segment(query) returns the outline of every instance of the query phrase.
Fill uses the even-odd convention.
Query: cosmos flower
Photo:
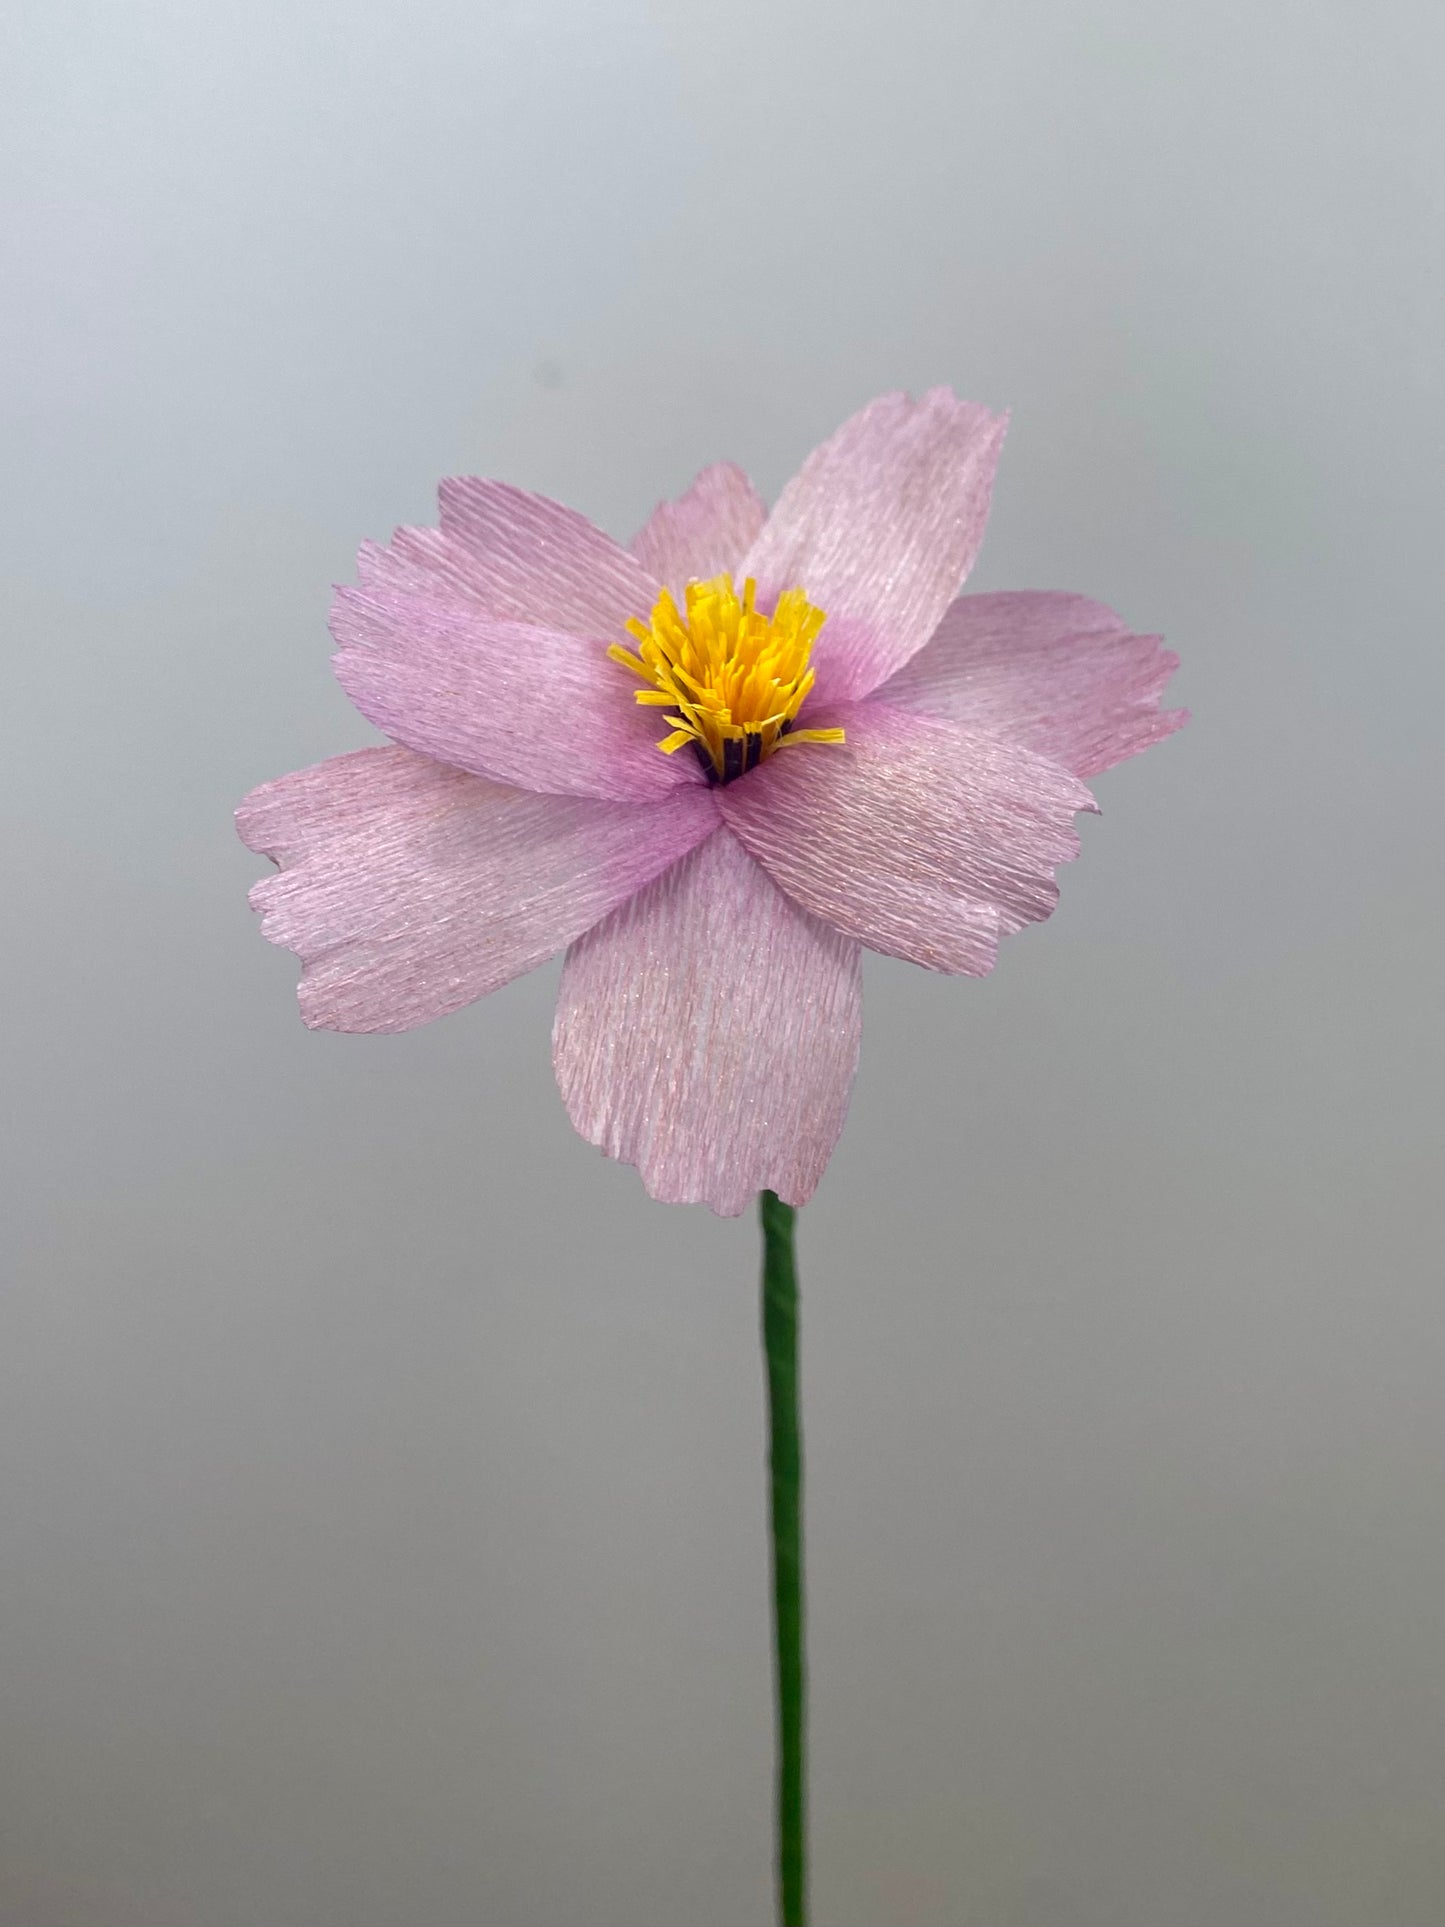
[[[1057,866],[1078,853],[1074,813],[1095,807],[1083,780],[1163,738],[1186,719],[1159,706],[1176,658],[1094,601],[1062,593],[957,594],[983,536],[1004,419],[938,389],[874,400],[809,457],[770,513],[737,466],[713,465],[623,548],[571,509],[496,481],[465,478],[441,483],[439,529],[405,528],[359,554],[359,586],[338,589],[332,611],[338,679],[363,716],[391,739],[259,787],[237,812],[241,837],[280,866],[251,893],[268,937],[301,957],[300,1006],[307,1025],[351,1032],[399,1032],[447,1014],[565,951],[553,1040],[555,1075],[575,1128],[611,1156],[634,1162],[652,1196],[736,1214],[763,1188],[796,1205],[810,1197],[842,1128],[860,1043],[862,946],[948,973],[986,974],[1002,937],[1051,914]]]

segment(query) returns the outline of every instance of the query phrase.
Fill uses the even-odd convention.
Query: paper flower
[[[874,400],[810,456],[770,514],[737,466],[712,466],[623,548],[569,508],[498,482],[468,478],[441,483],[439,529],[404,529],[359,554],[359,586],[338,589],[331,618],[342,688],[389,740],[257,788],[237,812],[242,839],[281,867],[252,891],[267,936],[302,958],[301,1011],[311,1027],[395,1033],[446,1015],[565,950],[553,1045],[557,1080],[574,1125],[608,1154],[636,1164],[652,1196],[737,1214],[764,1188],[797,1205],[810,1197],[842,1128],[860,1042],[860,946],[966,976],[990,970],[1000,937],[1052,912],[1056,867],[1077,853],[1074,813],[1095,807],[1082,780],[1161,739],[1186,719],[1159,706],[1176,658],[1094,601],[1055,592],[955,596],[980,547],[1005,422],[938,389]]]

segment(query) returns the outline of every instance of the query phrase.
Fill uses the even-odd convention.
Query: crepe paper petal
[[[494,617],[464,603],[345,587],[333,597],[332,632],[340,647],[333,660],[338,680],[361,714],[396,742],[462,769],[532,790],[619,800],[647,800],[706,780],[696,758],[658,752],[656,719],[633,701],[635,685],[607,656],[607,642]]]
[[[634,557],[680,600],[689,581],[706,580],[724,572],[734,573],[764,524],[767,509],[744,471],[734,463],[720,462],[703,469],[689,489],[676,500],[661,502],[630,545]]]
[[[250,848],[274,857],[282,867],[250,893],[268,939],[296,951],[304,965],[298,999],[307,1025],[349,1032],[401,1032],[458,1009],[553,956],[716,829],[712,791],[692,788],[647,806],[539,795],[454,770],[402,747],[360,749],[259,787],[237,810],[238,830]]]
[[[718,795],[723,818],[750,852],[800,905],[870,947],[944,972],[985,975],[996,959],[997,937],[1049,916],[1058,899],[1054,870],[1079,852],[1073,813],[1095,807],[1089,792],[1069,773],[1005,738],[942,720],[889,709],[876,700],[827,712],[826,720],[845,725],[846,741],[841,747],[779,754]]]
[[[917,401],[902,393],[886,394],[857,413],[816,450],[784,489],[766,525],[740,567],[758,582],[761,600],[798,585],[829,616],[815,650],[819,700],[857,699],[875,688],[928,640],[971,567],[982,540],[1006,418],[936,387]]]
[[[727,832],[720,832],[571,947],[564,968],[554,1032],[554,1064],[563,1098],[577,1131],[608,1154],[636,1164],[649,1194],[662,1201],[707,1203],[721,1215],[737,1215],[762,1188],[796,1205],[810,1198],[843,1126],[862,1033],[859,947],[790,902]]]
[[[357,560],[362,586],[470,602],[494,616],[615,640],[629,617],[646,615],[657,595],[659,584],[632,554],[577,512],[547,498],[495,481],[465,476],[440,483],[440,529],[400,528],[389,545],[364,544]]]
[[[1189,719],[1187,709],[1161,710],[1163,691],[1179,660],[1157,637],[1133,633],[1106,605],[1068,593],[1023,591],[965,596],[951,604],[931,641],[876,693],[886,703],[1005,734],[1083,777],[1094,776],[1170,735]]]

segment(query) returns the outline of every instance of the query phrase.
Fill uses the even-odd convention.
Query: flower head
[[[241,836],[280,866],[252,892],[266,935],[302,957],[301,1010],[308,1025],[358,1032],[400,1031],[448,1013],[565,950],[552,1054],[560,1089],[577,1130],[609,1154],[636,1163],[652,1196],[736,1212],[765,1187],[796,1204],[810,1196],[842,1128],[860,1036],[860,946],[968,976],[991,969],[999,938],[1051,913],[1055,868],[1078,852],[1073,815],[1094,805],[1082,780],[1163,738],[1186,719],[1159,706],[1175,657],[1084,597],[1030,592],[957,597],[981,541],[1004,421],[944,389],[875,400],[811,455],[769,515],[741,470],[721,463],[656,512],[627,549],[553,501],[475,477],[441,484],[439,528],[398,530],[389,545],[362,547],[357,586],[338,589],[331,617],[342,687],[389,740],[256,789],[237,812]]]

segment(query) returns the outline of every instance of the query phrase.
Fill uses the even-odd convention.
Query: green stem
[[[762,1323],[769,1400],[771,1495],[771,1535],[776,1663],[778,1757],[777,1792],[778,1893],[781,1927],[806,1927],[805,1663],[804,1654],[802,1507],[802,1458],[798,1398],[797,1277],[793,1242],[796,1212],[769,1190],[759,1199],[764,1245],[762,1280]]]

